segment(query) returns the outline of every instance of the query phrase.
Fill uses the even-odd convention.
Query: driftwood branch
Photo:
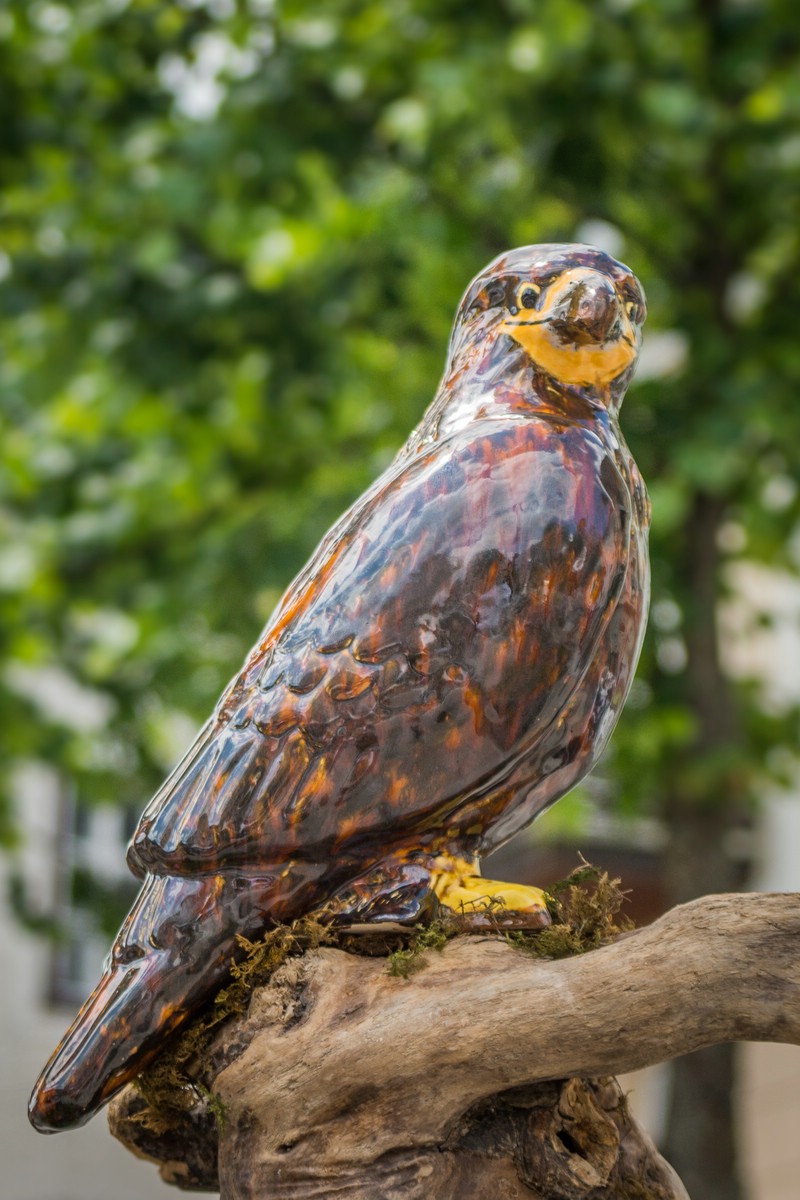
[[[603,1197],[685,1198],[683,1187],[630,1116],[613,1076],[720,1042],[756,1040],[800,1043],[800,895],[712,896],[672,910],[654,924],[588,954],[558,961],[539,961],[497,936],[460,937],[429,953],[426,968],[407,980],[390,977],[384,961],[324,948],[287,961],[253,997],[247,1015],[225,1026],[211,1049],[206,1075],[225,1112],[218,1145],[218,1186],[225,1200],[339,1198],[366,1200],[505,1197],[546,1200],[599,1200]],[[112,1105],[112,1131],[132,1149],[161,1163],[164,1176],[180,1186],[215,1190],[217,1148],[213,1116],[206,1115],[182,1131],[155,1135],[135,1121],[142,1101],[130,1088]]]

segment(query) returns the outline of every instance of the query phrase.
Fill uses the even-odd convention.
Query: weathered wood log
[[[325,947],[288,961],[253,995],[247,1015],[224,1026],[209,1053],[204,1072],[225,1110],[217,1147],[213,1117],[206,1113],[182,1130],[155,1135],[135,1121],[143,1100],[130,1088],[111,1107],[111,1130],[130,1148],[161,1163],[164,1177],[184,1187],[220,1191],[224,1199],[345,1197],[349,1200],[442,1200],[453,1197],[565,1200],[637,1197],[671,1200],[687,1196],[679,1181],[629,1114],[618,1086],[606,1077],[650,1065],[714,1043],[744,1039],[800,1043],[800,894],[711,896],[672,910],[657,922],[587,955],[542,962],[497,936],[460,937],[428,955],[427,967],[407,980],[390,977],[384,961]]]

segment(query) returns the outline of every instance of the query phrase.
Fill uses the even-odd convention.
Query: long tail
[[[153,1060],[167,1038],[191,1017],[224,981],[236,951],[236,933],[255,938],[269,923],[281,877],[266,873],[254,879],[220,875],[185,878],[149,875],[107,958],[102,979],[77,1016],[36,1083],[29,1106],[29,1120],[40,1132],[54,1132],[85,1123],[95,1111]]]

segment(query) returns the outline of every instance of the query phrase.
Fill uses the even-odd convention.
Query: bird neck
[[[447,366],[436,396],[416,432],[415,445],[441,440],[481,419],[528,418],[533,416],[605,425],[616,419],[617,401],[610,389],[599,389],[561,384],[535,365],[522,347],[496,327],[477,332],[472,328],[467,336],[452,343]]]

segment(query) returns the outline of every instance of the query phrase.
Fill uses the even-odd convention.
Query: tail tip
[[[50,1134],[82,1125],[92,1116],[83,1106],[55,1087],[50,1087],[38,1083],[31,1096],[28,1107],[28,1117],[31,1124],[39,1133]]]

